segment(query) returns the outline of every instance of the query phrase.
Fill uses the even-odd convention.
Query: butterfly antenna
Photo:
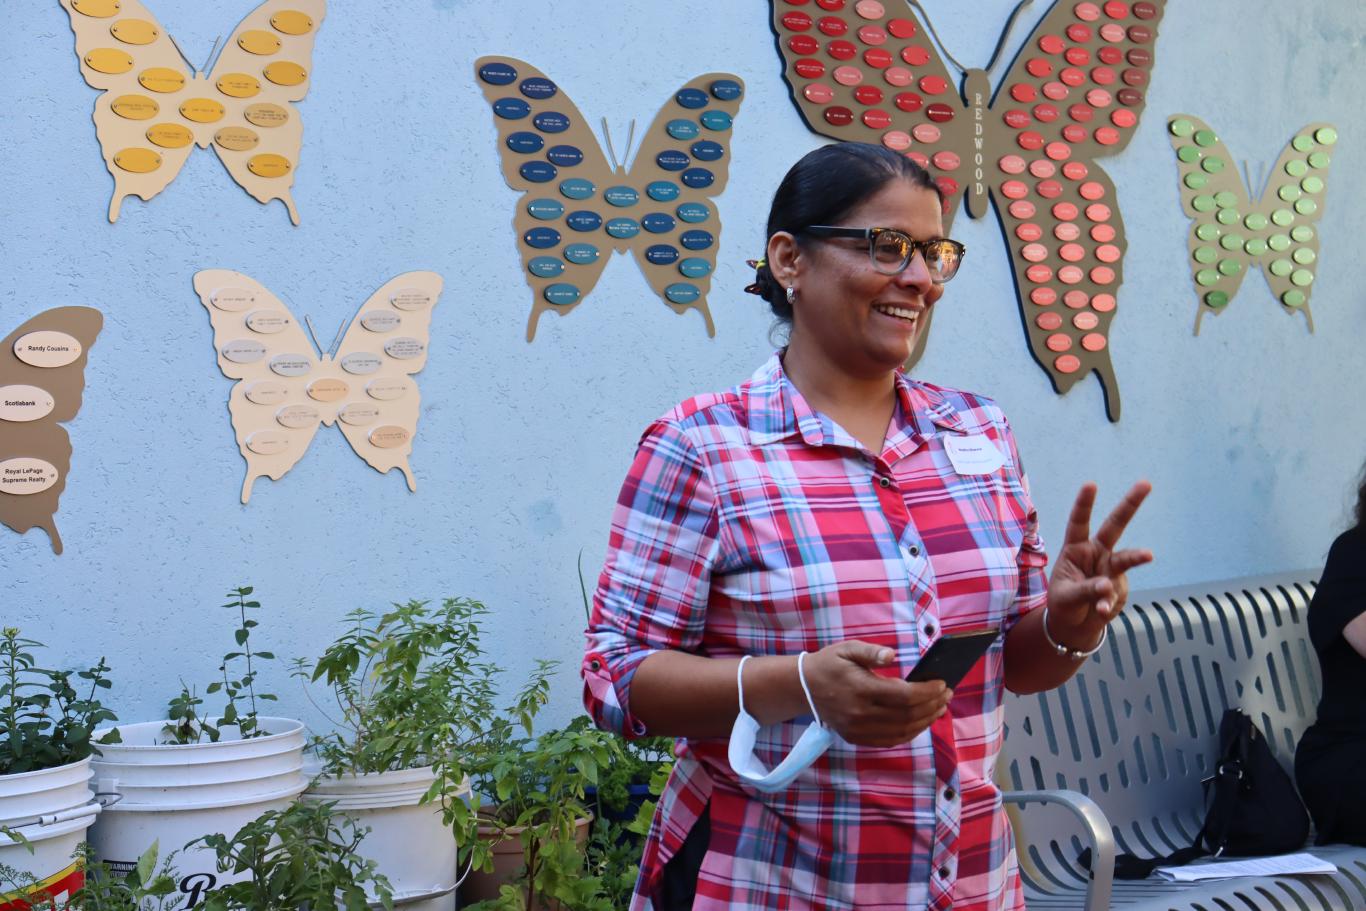
[[[182,58],[189,67],[194,71],[194,66],[176,40],[168,32],[167,36]],[[195,70],[196,74],[203,71]]]
[[[339,347],[346,329],[346,325],[344,322],[339,328],[331,346],[329,348],[327,352],[328,356],[330,357],[334,355]]]
[[[616,157],[612,142],[609,125],[606,117],[602,117],[602,127],[604,139],[607,147],[608,154],[614,170],[619,172],[622,168],[621,163]]]
[[[1008,20],[1001,37],[986,69],[989,73],[994,69],[1006,46],[1010,35],[1017,21],[1026,8],[1031,4],[1033,0],[1021,0],[1012,13]]]
[[[939,47],[944,57],[961,73],[966,74],[966,69],[950,53],[942,40],[938,36],[928,15],[920,4],[919,0],[907,0],[907,4],[919,12],[921,19],[925,24],[935,42]],[[1031,1],[1023,0],[1022,5]]]
[[[210,52],[207,58],[203,68],[200,72],[207,72],[221,41],[222,35],[216,37]]]
[[[322,346],[319,344],[314,325],[312,323],[310,315],[305,315],[305,322],[316,347],[320,353],[323,351]]]

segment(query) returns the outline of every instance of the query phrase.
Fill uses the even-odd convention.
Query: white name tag
[[[945,435],[943,439],[946,452],[957,474],[962,475],[982,475],[994,473],[1004,465],[1004,457],[995,444],[987,437],[981,434],[962,435]]]

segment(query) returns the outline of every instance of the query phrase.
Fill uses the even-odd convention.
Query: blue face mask
[[[834,739],[833,733],[821,723],[804,676],[803,662],[806,652],[802,652],[798,658],[799,677],[814,719],[802,734],[789,754],[772,770],[766,769],[753,753],[761,724],[745,711],[743,695],[743,666],[750,656],[743,657],[737,672],[737,687],[739,695],[739,711],[731,733],[728,748],[728,758],[732,768],[742,781],[765,793],[773,793],[787,788],[800,773],[809,767],[827,751]]]

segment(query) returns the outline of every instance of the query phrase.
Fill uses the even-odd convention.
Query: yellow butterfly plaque
[[[132,194],[148,201],[174,180],[195,146],[213,149],[234,180],[262,204],[282,199],[295,225],[300,219],[290,193],[302,146],[302,121],[294,106],[308,91],[314,39],[325,12],[325,0],[268,0],[251,12],[232,35],[207,76],[188,63],[167,32],[139,0],[60,0],[70,17],[82,74],[90,86],[103,91],[95,103],[94,119],[103,156],[116,185],[107,217],[116,222],[123,199]]]

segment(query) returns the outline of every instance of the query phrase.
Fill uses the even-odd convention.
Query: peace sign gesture
[[[1151,483],[1140,481],[1134,485],[1099,527],[1093,538],[1090,533],[1091,516],[1098,486],[1090,482],[1083,485],[1071,511],[1062,547],[1051,575],[1048,594],[1048,620],[1053,638],[1067,647],[1081,651],[1088,650],[1098,642],[1106,625],[1120,613],[1128,597],[1127,570],[1153,561],[1152,551],[1144,549],[1116,549],[1121,535],[1151,490]]]

